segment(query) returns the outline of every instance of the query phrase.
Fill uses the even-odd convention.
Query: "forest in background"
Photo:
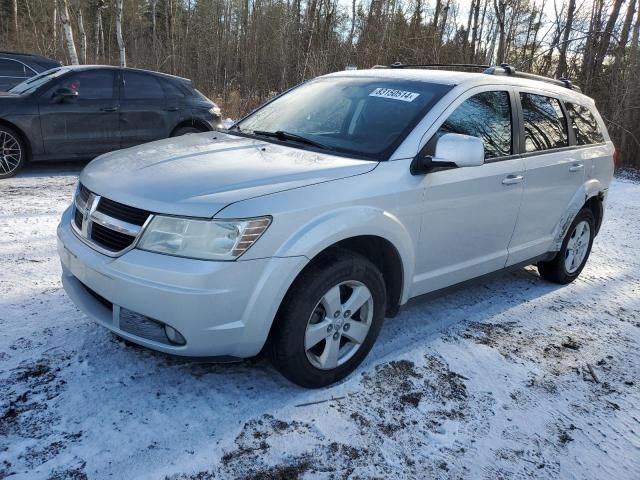
[[[620,164],[640,168],[640,68],[639,41],[640,27],[639,0],[0,0],[0,50],[31,52],[57,58],[64,63],[112,64],[156,70],[191,78],[196,87],[220,104],[226,117],[237,118],[270,97],[308,78],[353,66],[364,69],[377,64],[406,63],[447,63],[510,64],[521,70],[557,78],[569,77],[588,95],[594,97],[619,152]]]

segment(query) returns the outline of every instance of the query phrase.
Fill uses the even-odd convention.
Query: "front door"
[[[39,101],[40,118],[45,151],[51,156],[58,158],[90,157],[120,148],[118,117],[118,103],[114,72],[110,69],[96,69],[73,73],[56,82],[53,86],[42,94]],[[55,97],[54,92],[61,88],[73,89],[79,94],[76,98],[69,100],[61,100]]]
[[[418,248],[415,282],[412,296],[432,291],[503,268],[507,260],[509,243],[517,220],[523,189],[523,161],[513,154],[513,100],[508,90],[489,90],[474,94],[458,100],[457,104],[425,148],[431,154],[440,135],[447,133],[465,134],[482,138],[485,148],[485,164],[478,167],[457,168],[429,173],[425,179],[425,191],[424,210]]]

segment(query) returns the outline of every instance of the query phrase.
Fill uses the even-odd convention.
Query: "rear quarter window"
[[[575,134],[577,145],[587,145],[603,143],[605,141],[604,136],[593,113],[588,108],[578,104],[569,103],[565,103],[568,114],[571,119],[573,130]]]

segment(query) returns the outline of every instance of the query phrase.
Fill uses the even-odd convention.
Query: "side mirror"
[[[415,158],[411,165],[411,174],[416,175],[425,174],[436,169],[447,168],[482,166],[484,162],[484,146],[480,138],[459,134],[445,134],[437,140],[434,156],[419,156]]]
[[[482,142],[479,138],[460,134],[445,134],[437,140],[435,151],[435,160],[455,163],[456,167],[466,167],[481,166],[484,162],[484,147]]]
[[[75,101],[78,96],[78,92],[69,88],[59,88],[54,92],[52,97],[54,101],[58,102],[71,101]]]

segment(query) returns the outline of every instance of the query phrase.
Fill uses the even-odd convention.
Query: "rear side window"
[[[165,80],[161,80],[162,85],[168,98],[184,98],[185,94],[183,90],[177,85],[170,81]]]
[[[158,80],[153,76],[140,73],[125,71],[123,76],[124,80],[123,94],[123,98],[128,99],[164,99],[164,92]]]
[[[568,114],[571,119],[576,138],[577,145],[586,145],[602,143],[605,141],[601,130],[592,112],[586,107],[577,104],[565,103]]]
[[[504,91],[493,91],[480,93],[471,97],[463,102],[448,118],[436,133],[430,142],[429,149],[433,155],[437,138],[448,133],[455,133],[478,137],[483,141],[486,159],[508,156],[512,153],[512,134],[510,102],[508,92]]]
[[[560,103],[557,99],[544,96],[526,93],[521,93],[520,96],[523,113],[525,140],[525,152],[533,152],[558,148],[568,146],[567,124]]]
[[[31,77],[33,74],[31,70],[26,67],[21,63],[13,60],[5,59],[0,59],[0,76],[15,77],[22,78]]]

